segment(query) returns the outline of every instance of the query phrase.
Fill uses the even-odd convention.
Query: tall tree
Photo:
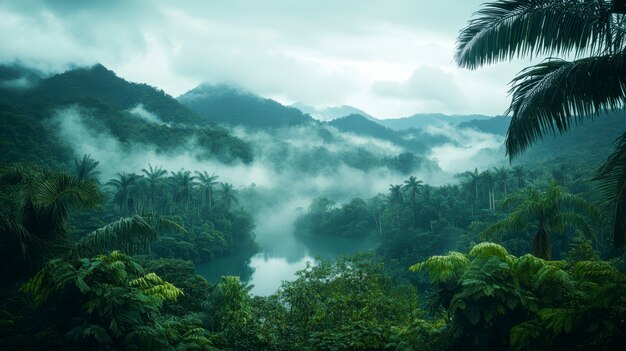
[[[177,172],[171,172],[171,186],[173,187],[173,191],[174,201],[181,203],[184,207],[185,210],[187,210],[192,197],[192,190],[193,186],[197,184],[195,181],[196,177],[192,176],[190,171],[181,170]]]
[[[147,181],[150,193],[149,197],[149,201],[152,212],[156,210],[156,196],[158,191],[162,189],[165,184],[166,179],[167,171],[163,169],[159,166],[153,168],[150,163],[148,169],[142,169]]]
[[[215,190],[214,185],[218,184],[217,179],[220,177],[213,173],[210,176],[207,171],[201,172],[196,171],[198,182],[199,186],[201,190],[201,195],[203,203],[202,205],[205,206],[204,200],[208,205],[209,211],[213,210],[212,209]]]
[[[112,179],[106,184],[112,186],[116,189],[115,200],[119,205],[121,213],[128,213],[133,210],[134,205],[134,201],[132,191],[132,186],[136,183],[137,175],[133,173],[117,173],[118,179]]]
[[[495,191],[496,177],[494,173],[489,170],[484,170],[480,175],[480,180],[487,189],[488,195],[489,210],[494,212],[495,208]]]
[[[524,188],[526,185],[526,177],[527,173],[523,166],[514,166],[512,170],[513,176],[516,181],[518,189]]]
[[[534,56],[547,55],[547,59],[520,72],[512,81],[512,100],[507,112],[512,118],[506,137],[506,153],[513,158],[546,134],[564,133],[574,124],[581,123],[584,119],[597,117],[610,110],[623,108],[626,103],[626,33],[623,29],[625,9],[624,1],[588,0],[498,0],[485,3],[459,35],[455,59],[459,66],[474,69],[481,66],[522,56]],[[618,190],[626,187],[626,175],[616,175],[620,171],[626,172],[624,167],[612,167],[613,172],[606,172],[607,162],[599,172],[596,179],[607,184],[606,190],[612,189],[618,193],[607,194],[607,198],[613,201],[609,207],[617,208],[626,201],[626,193]],[[614,224],[614,245],[622,250],[625,241],[621,223]],[[566,55],[575,59],[571,61],[554,58],[558,55]],[[626,149],[626,143],[616,142],[616,147]],[[619,186],[614,187],[616,179],[621,179]]]
[[[222,188],[220,192],[221,198],[222,203],[225,209],[228,210],[230,209],[233,203],[238,204],[238,200],[235,195],[235,191],[232,184],[226,183],[221,183]]]
[[[91,179],[97,179],[100,172],[95,170],[99,166],[99,162],[91,158],[90,155],[85,154],[82,159],[74,159],[75,169],[75,174],[76,178],[80,180]]]
[[[551,259],[552,255],[550,235],[564,232],[569,227],[582,230],[589,237],[594,236],[588,218],[596,219],[597,215],[595,208],[581,197],[567,193],[564,189],[553,182],[551,186],[544,191],[533,188],[524,189],[506,198],[503,203],[504,209],[514,204],[516,207],[506,218],[486,229],[482,234],[488,237],[498,233],[512,231],[520,233],[530,231],[535,232],[532,244],[532,254],[540,258]]]
[[[496,179],[502,186],[503,193],[505,197],[508,195],[508,187],[510,179],[510,170],[503,166],[499,168],[495,167],[494,166],[494,170]]]
[[[409,179],[404,181],[404,184],[401,189],[409,193],[411,204],[413,216],[414,225],[416,225],[417,219],[417,196],[420,191],[423,187],[423,182],[415,177],[410,175]]]
[[[390,203],[395,205],[399,205],[403,204],[402,186],[400,185],[395,185],[391,184],[389,188],[390,193],[389,196],[389,201]]]

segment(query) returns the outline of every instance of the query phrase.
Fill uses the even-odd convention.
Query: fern
[[[170,283],[163,281],[159,276],[154,273],[150,273],[142,277],[130,281],[128,286],[139,288],[145,295],[156,297],[163,301],[168,300],[176,300],[179,296],[183,295],[183,292]]]
[[[413,265],[408,269],[414,272],[427,271],[431,281],[435,283],[445,283],[451,280],[457,279],[463,272],[470,262],[468,258],[464,254],[457,252],[450,252],[445,256],[432,256],[424,262]]]

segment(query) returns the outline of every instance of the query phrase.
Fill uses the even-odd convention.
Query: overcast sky
[[[398,117],[421,113],[439,112],[451,114],[483,113],[493,115],[502,113],[508,105],[507,84],[522,65],[505,63],[472,71],[455,68],[453,57],[456,35],[484,0],[230,0],[148,1],[116,0],[94,1],[68,0],[0,0],[0,63],[19,61],[45,70],[62,71],[71,65],[89,65],[99,61],[125,79],[157,86],[175,97],[203,82],[235,84],[256,93],[286,103],[301,102],[316,106],[352,105],[380,118]]]

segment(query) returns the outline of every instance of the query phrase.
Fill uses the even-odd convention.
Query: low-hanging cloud
[[[430,152],[429,157],[437,162],[442,169],[446,172],[453,173],[457,173],[476,168],[483,169],[502,164],[506,162],[503,145],[504,141],[504,137],[497,135],[482,132],[469,128],[458,128],[446,123],[446,124],[435,126],[427,126],[424,130],[427,134],[444,136],[450,139],[450,141],[441,145],[433,147]]]

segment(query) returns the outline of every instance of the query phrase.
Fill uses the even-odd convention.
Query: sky
[[[484,0],[314,0],[179,0],[175,1],[131,0],[84,1],[78,0],[0,0],[0,63],[18,62],[49,72],[61,72],[71,67],[101,63],[127,80],[153,85],[176,97],[202,83],[229,83],[287,104],[299,102],[318,107],[351,105],[379,118],[403,117],[418,113],[475,114],[497,115],[504,112],[509,102],[508,83],[523,66],[525,62],[503,63],[473,71],[457,68],[453,61],[456,36]]]

